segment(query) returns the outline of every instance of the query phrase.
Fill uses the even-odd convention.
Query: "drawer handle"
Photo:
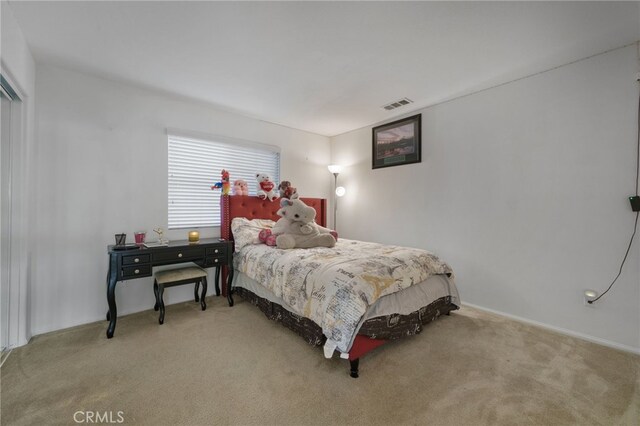
[[[217,259],[215,259],[214,262],[217,263],[220,261]]]
[[[182,258],[183,254],[182,256],[182,253],[179,253],[178,256],[178,258]]]
[[[140,271],[137,269],[134,271],[134,274],[139,274]]]
[[[139,258],[135,258],[134,261],[134,263],[139,263],[140,259],[139,261]]]
[[[220,250],[216,249],[215,248],[214,253],[218,253],[219,251]]]

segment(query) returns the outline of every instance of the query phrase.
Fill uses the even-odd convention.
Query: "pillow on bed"
[[[265,219],[256,219],[250,220],[245,218],[237,217],[232,219],[231,228],[235,244],[235,250],[236,252],[248,245],[261,243],[258,237],[258,235],[263,228],[272,228],[275,223],[273,220]]]

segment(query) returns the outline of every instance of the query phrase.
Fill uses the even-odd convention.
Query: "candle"
[[[188,234],[189,243],[190,242],[198,242],[199,240],[199,232],[197,231],[190,231]]]

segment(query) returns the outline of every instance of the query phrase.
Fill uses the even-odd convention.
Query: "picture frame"
[[[387,167],[396,166],[421,162],[421,114],[412,116],[374,127],[372,130],[372,169]]]

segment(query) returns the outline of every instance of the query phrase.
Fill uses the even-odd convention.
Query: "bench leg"
[[[202,293],[200,299],[201,307],[203,311],[206,310],[206,305],[205,298],[207,290],[207,277],[202,277]],[[196,286],[198,285],[197,283]]]
[[[159,301],[158,286],[157,281],[154,280],[154,285],[153,290],[154,288],[154,293],[156,301],[154,306],[154,310],[157,311],[159,310]]]
[[[196,281],[195,283],[194,292],[194,296],[195,302],[199,302],[200,301],[198,292],[200,283],[200,281]]]
[[[159,320],[159,324],[163,324],[164,320],[165,312],[165,307],[163,299],[164,287],[164,285],[159,285],[158,287],[159,301],[159,307],[160,313]]]

